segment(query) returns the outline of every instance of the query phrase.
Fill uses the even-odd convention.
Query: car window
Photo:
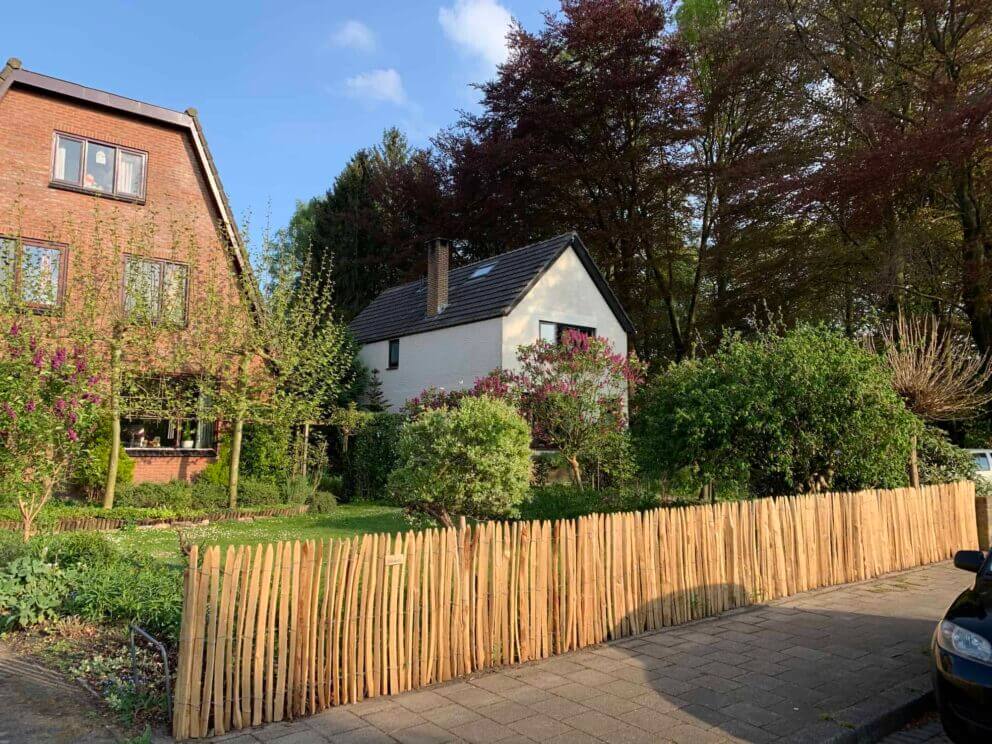
[[[987,454],[983,453],[972,453],[977,471],[990,471],[989,459]]]

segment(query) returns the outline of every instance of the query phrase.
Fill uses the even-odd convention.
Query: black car
[[[992,743],[992,551],[987,555],[979,551],[959,551],[954,558],[955,567],[978,574],[974,586],[961,594],[950,607],[934,633],[932,648],[934,689],[942,723],[949,737],[958,744]]]

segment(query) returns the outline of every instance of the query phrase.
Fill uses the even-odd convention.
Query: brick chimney
[[[428,244],[427,297],[427,315],[431,317],[441,313],[448,304],[448,276],[450,253],[450,241],[437,237]]]

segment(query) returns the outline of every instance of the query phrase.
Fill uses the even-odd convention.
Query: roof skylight
[[[475,269],[470,276],[470,280],[471,279],[482,277],[490,273],[495,266],[495,262],[490,262],[492,263],[485,264]]]

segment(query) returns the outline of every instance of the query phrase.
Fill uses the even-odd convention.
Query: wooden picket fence
[[[552,522],[488,522],[465,528],[361,536],[323,542],[286,542],[193,551],[187,568],[172,733],[180,741],[316,713],[326,707],[417,688],[489,667],[528,661],[820,587],[873,578],[881,574],[950,558],[957,549],[975,547],[977,539],[973,483],[967,482],[923,488],[813,495],[586,517]]]

